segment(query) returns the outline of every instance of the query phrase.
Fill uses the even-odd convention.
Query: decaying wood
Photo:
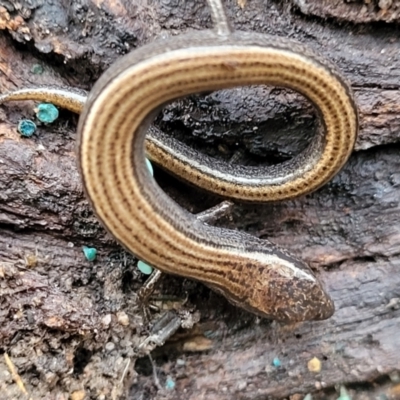
[[[295,201],[265,205],[236,205],[231,216],[220,221],[221,225],[244,230],[282,245],[305,260],[318,272],[335,301],[337,311],[331,320],[288,327],[258,319],[234,307],[200,284],[167,276],[157,290],[157,296],[164,296],[164,306],[200,311],[201,321],[189,332],[184,330],[153,352],[154,365],[137,348],[149,334],[150,326],[144,319],[135,294],[145,279],[136,269],[134,258],[123,251],[100,226],[84,197],[74,154],[77,117],[64,111],[52,126],[40,125],[36,136],[23,140],[15,130],[20,118],[34,118],[33,102],[8,104],[0,107],[0,388],[3,399],[25,398],[1,354],[6,352],[29,395],[35,399],[284,399],[301,399],[310,392],[314,399],[336,399],[339,385],[346,386],[353,399],[397,398],[400,369],[400,145],[400,40],[398,35],[399,1],[242,0],[225,2],[228,14],[237,29],[270,33],[300,40],[336,63],[350,81],[359,106],[361,129],[356,149],[348,164],[334,180],[316,193]],[[38,1],[0,0],[0,91],[41,84],[69,85],[89,89],[99,74],[124,53],[153,39],[211,25],[205,2],[153,1]],[[295,93],[277,88],[255,87],[223,91],[181,100],[165,108],[156,123],[163,129],[207,153],[227,160],[256,165],[283,161],[305,147],[315,128],[315,116],[309,104]],[[219,200],[173,179],[159,169],[155,171],[159,184],[192,213],[217,204]],[[86,261],[81,250],[84,245],[98,248],[99,254],[95,262]],[[307,362],[316,356],[321,362],[321,372],[311,372]],[[153,311],[155,321],[161,313]]]

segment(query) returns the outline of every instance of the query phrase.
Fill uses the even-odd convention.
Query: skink
[[[98,81],[88,96],[68,89],[50,88],[25,89],[0,96],[0,103],[9,100],[45,100],[81,114],[78,129],[78,157],[85,190],[97,215],[107,229],[122,245],[141,259],[165,272],[199,280],[223,295],[234,304],[258,315],[287,322],[330,318],[335,306],[309,267],[283,249],[245,233],[205,225],[172,201],[156,184],[146,169],[144,161],[144,143],[147,130],[146,151],[151,159],[176,175],[205,189],[226,197],[257,202],[290,199],[315,190],[331,179],[344,165],[352,151],[358,132],[357,109],[349,86],[334,66],[298,43],[289,40],[251,32],[232,32],[220,0],[208,0],[216,29],[177,36],[166,40],[158,40],[126,55],[109,68]],[[308,148],[300,155],[285,163],[262,169],[232,166],[201,155],[168,137],[150,125],[157,112],[166,103],[189,94],[247,85],[266,84],[291,88],[302,94],[313,103],[322,121],[322,128]]]

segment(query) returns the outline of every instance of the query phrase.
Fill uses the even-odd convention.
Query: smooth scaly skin
[[[151,158],[179,176],[215,193],[250,201],[263,201],[289,199],[314,190],[324,184],[340,170],[350,155],[357,135],[357,112],[350,90],[335,68],[302,46],[289,40],[253,33],[239,32],[231,33],[219,0],[209,0],[217,32],[205,31],[158,41],[143,47],[122,58],[103,75],[90,93],[79,123],[79,153],[80,165],[86,191],[98,216],[110,232],[129,250],[143,260],[165,272],[199,280],[221,293],[235,304],[259,315],[284,321],[295,321],[329,318],[334,310],[334,305],[309,268],[302,262],[268,242],[243,233],[205,225],[179,207],[159,189],[144,166],[144,136],[156,112],[163,104],[189,94],[244,85],[267,84],[288,87],[302,93],[314,104],[323,121],[323,130],[305,152],[289,162],[265,169],[235,168],[197,154],[167,137],[161,132],[151,129],[146,148]],[[65,89],[55,94],[45,88],[29,89],[19,99],[37,99],[50,101],[78,112],[85,101],[83,96],[73,102]],[[12,100],[13,93],[0,96],[0,101]]]

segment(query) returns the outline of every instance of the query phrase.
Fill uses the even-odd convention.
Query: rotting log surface
[[[322,277],[338,308],[332,319],[289,327],[258,320],[232,306],[200,284],[168,276],[158,288],[156,293],[189,299],[184,307],[200,310],[201,322],[194,330],[157,349],[153,354],[159,383],[164,387],[167,376],[175,382],[175,390],[158,391],[147,357],[139,358],[135,350],[148,333],[134,294],[145,279],[136,271],[135,260],[121,249],[99,225],[84,198],[74,156],[76,117],[64,111],[52,126],[41,126],[33,139],[21,139],[15,129],[20,118],[33,118],[33,103],[6,104],[0,110],[0,352],[7,352],[32,398],[50,399],[85,398],[172,399],[300,399],[312,392],[315,399],[337,398],[335,387],[346,384],[354,399],[372,399],[379,395],[394,396],[400,368],[400,164],[398,139],[400,135],[400,71],[399,6],[397,1],[356,2],[301,0],[225,1],[228,14],[237,29],[270,33],[299,40],[336,63],[351,83],[360,109],[361,130],[356,150],[342,172],[320,191],[295,201],[269,205],[236,205],[231,217],[221,221],[223,225],[247,231],[284,246],[308,262]],[[124,53],[157,37],[210,26],[209,13],[203,2],[154,1],[122,1],[25,2],[0,0],[0,91],[40,84],[68,85],[89,89],[102,71]],[[315,117],[309,104],[294,93],[277,88],[239,88],[185,99],[165,108],[156,123],[163,129],[212,156],[254,165],[282,161],[304,148],[315,129]],[[195,213],[217,203],[218,199],[181,183],[157,169],[157,180],[177,201]],[[0,387],[3,399],[24,398],[0,356]],[[93,264],[84,259],[81,248],[84,244],[98,248],[99,256]],[[323,363],[321,373],[309,372],[306,363],[315,356]],[[275,368],[271,363],[277,357],[283,366]],[[39,63],[44,73],[33,73]]]

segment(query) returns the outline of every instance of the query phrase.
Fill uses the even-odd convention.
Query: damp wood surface
[[[236,308],[199,283],[175,277],[165,277],[157,287],[153,304],[163,305],[164,310],[150,309],[151,322],[146,321],[135,294],[146,279],[136,268],[136,260],[115,243],[96,220],[84,196],[75,158],[75,134],[78,117],[62,110],[59,119],[51,125],[40,124],[33,138],[21,138],[16,128],[22,118],[34,119],[34,102],[9,103],[0,107],[0,388],[3,399],[250,399],[302,399],[310,392],[314,399],[338,399],[340,386],[346,387],[352,399],[400,399],[400,144],[400,72],[399,5],[398,1],[226,0],[227,14],[237,30],[262,32],[299,40],[335,63],[351,83],[360,112],[360,132],[355,151],[346,166],[329,184],[312,194],[294,201],[262,205],[236,204],[230,214],[218,222],[222,226],[243,230],[281,245],[311,265],[335,300],[336,314],[327,321],[285,326],[258,318]],[[205,2],[182,2],[175,0],[34,1],[0,0],[0,92],[36,85],[66,85],[89,90],[102,72],[123,54],[154,39],[212,26]],[[283,161],[305,148],[316,129],[316,117],[310,104],[294,92],[262,86],[236,89],[185,98],[165,107],[154,123],[166,131],[207,154],[235,163],[260,166]],[[190,330],[182,330],[169,341],[152,352],[153,365],[139,347],[166,308],[199,314],[201,320]],[[221,200],[176,180],[160,169],[156,169],[156,180],[180,204],[195,214],[216,204]],[[95,262],[86,261],[81,247],[94,247],[99,251]],[[314,372],[309,361],[317,357],[322,369]],[[20,380],[13,374],[5,356],[9,357]]]

